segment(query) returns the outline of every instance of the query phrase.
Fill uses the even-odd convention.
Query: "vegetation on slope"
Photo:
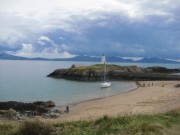
[[[147,134],[156,135],[163,134],[163,135],[172,133],[175,135],[179,133],[180,131],[180,109],[178,110],[170,111],[170,112],[152,115],[145,115],[125,116],[111,117],[105,116],[96,120],[85,121],[81,121],[63,122],[50,125],[50,124],[39,122],[41,121],[33,121],[15,122],[17,123],[11,122],[7,122],[3,123],[1,120],[0,127],[0,135],[55,135],[108,135],[120,135],[118,134],[127,135],[149,135]],[[175,131],[171,132],[172,128]]]
[[[106,65],[107,67],[108,78],[111,80],[132,80],[136,81],[143,80],[180,80],[180,76],[172,74],[170,73],[176,73],[180,72],[180,69],[169,69],[161,67],[151,67],[145,68],[134,66],[122,66],[116,65],[110,64],[112,65]],[[95,64],[97,65],[85,66],[78,66],[72,65],[72,67],[67,69],[57,69],[48,75],[46,76],[50,77],[63,79],[81,81],[100,81],[102,80],[103,72],[103,66],[105,65],[99,64]]]
[[[139,67],[135,65],[127,66],[123,66],[112,64],[107,64],[106,66],[109,71],[113,71],[117,70],[129,72],[137,72],[141,71],[139,72],[158,73],[167,73],[180,72],[180,70],[178,69],[170,69],[163,67],[146,67],[148,68]],[[87,66],[75,66],[73,63],[72,68],[70,68],[70,70],[75,71],[82,71],[82,72],[86,70],[95,70],[93,71],[99,70],[97,71],[103,70],[104,66],[104,64],[98,64]]]
[[[74,135],[78,134],[87,135],[110,135],[108,134],[114,135],[118,134],[127,135],[138,135],[157,134],[161,134],[161,131],[171,127],[175,124],[179,125],[180,123],[180,114],[176,111],[172,111],[170,112],[161,114],[153,115],[146,115],[126,116],[119,116],[115,118],[106,116],[103,117],[94,121],[83,121],[73,122],[59,123],[54,126],[59,127],[59,131],[60,131],[62,135],[70,134]]]
[[[139,69],[142,69],[143,71],[143,68],[135,66],[121,66],[113,64],[107,64],[106,66],[107,70],[112,71],[118,70],[123,71],[128,71],[126,72],[130,71],[130,72],[134,70],[135,71]],[[94,64],[96,65],[86,66],[78,66],[70,69],[73,71],[81,71],[82,72],[86,70],[87,70],[102,71],[104,67],[104,65],[102,64]]]

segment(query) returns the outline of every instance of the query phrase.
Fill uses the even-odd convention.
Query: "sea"
[[[59,68],[69,68],[72,64],[79,65],[89,65],[98,64],[98,62],[85,62],[63,61],[41,61],[19,60],[0,60],[0,102],[7,101],[33,102],[36,101],[46,101],[50,100],[54,101],[57,106],[62,106],[76,103],[89,100],[106,97],[125,92],[129,91],[137,87],[135,83],[131,81],[112,81],[112,86],[108,88],[103,89],[99,86],[101,82],[87,82],[73,81],[61,79],[56,79],[47,77],[48,74]],[[131,65],[135,65],[143,67],[156,66],[163,66],[169,68],[180,68],[180,64],[163,64],[141,63],[108,63],[111,64],[115,64],[123,66]]]

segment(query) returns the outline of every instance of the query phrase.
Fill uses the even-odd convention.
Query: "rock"
[[[20,114],[13,109],[11,108],[8,110],[0,110],[0,116],[3,117],[10,119],[16,119],[18,114]]]
[[[55,107],[55,103],[54,102],[50,100],[50,101],[45,102],[45,107],[48,107],[46,108],[51,107]]]
[[[71,68],[75,68],[76,67],[74,63],[71,67]]]
[[[151,67],[145,68],[134,66],[125,66],[111,65],[107,65],[108,73],[108,78],[112,80],[132,80],[136,81],[149,80],[180,80],[180,76],[178,75],[172,75],[168,73],[175,73],[180,72],[180,70],[178,69],[169,69],[162,67]],[[99,64],[95,64],[97,65],[78,67],[75,66],[75,67],[67,69],[58,69],[48,75],[48,77],[58,78],[63,79],[73,80],[80,81],[98,81],[102,80],[103,70],[103,65]]]
[[[32,103],[35,104],[37,106],[39,106],[47,108],[51,107],[55,107],[55,103],[54,102],[50,100],[50,101],[45,102],[41,101],[37,101]]]
[[[14,109],[10,108],[6,113],[5,115],[9,118],[15,118],[17,114],[17,113]]]
[[[178,69],[170,69],[163,67],[149,67],[146,69],[150,69],[152,72],[157,73],[176,73],[180,72],[180,70]]]
[[[62,111],[61,111],[57,109],[53,110],[53,113],[57,113],[62,114]]]
[[[4,116],[6,113],[6,111],[4,110],[0,110],[0,116]]]
[[[176,88],[180,88],[180,84],[176,84],[175,86]]]
[[[10,108],[14,109],[14,110],[19,112],[23,114],[24,114],[28,111],[32,112],[34,114],[39,115],[43,113],[47,113],[49,111],[48,109],[49,107],[53,107],[56,105],[51,101],[46,102],[40,101],[39,101],[32,103],[26,103],[14,101],[11,101],[7,102],[0,102],[0,110],[9,110]]]

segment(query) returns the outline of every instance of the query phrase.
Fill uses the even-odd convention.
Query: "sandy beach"
[[[43,119],[43,120],[51,122],[65,121],[80,120],[88,120],[97,118],[101,117],[105,115],[114,116],[121,115],[144,114],[150,114],[162,112],[166,111],[180,107],[180,88],[176,88],[173,86],[180,83],[179,81],[141,81],[140,84],[145,84],[145,87],[138,87],[137,89],[127,92],[105,98],[88,101],[68,106],[70,107],[70,112],[67,114],[62,114],[59,118],[55,119]],[[58,108],[61,109],[63,108]]]

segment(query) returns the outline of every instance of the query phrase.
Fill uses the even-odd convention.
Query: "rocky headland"
[[[170,69],[163,67],[148,67],[146,68],[134,66],[125,66],[111,65],[107,65],[107,71],[108,69],[107,75],[108,79],[113,80],[126,80],[141,81],[146,80],[144,81],[155,80],[180,80],[180,75],[176,75],[173,73],[180,73],[180,68],[178,69]],[[103,70],[103,65],[101,64],[95,64],[97,65],[87,66],[78,66],[72,65],[71,68],[67,69],[57,69],[48,75],[46,76],[50,77],[62,79],[72,80],[83,81],[98,81],[102,80]]]
[[[38,101],[31,103],[26,103],[14,101],[9,101],[5,102],[0,102],[0,117],[4,117],[16,119],[20,119],[28,117],[38,116],[42,116],[44,114],[50,113],[52,107],[55,107],[55,103],[52,101],[43,102],[45,101]]]

